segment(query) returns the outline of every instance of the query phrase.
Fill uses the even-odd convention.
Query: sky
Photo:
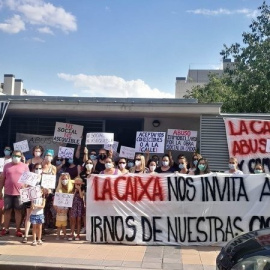
[[[58,96],[99,97],[117,97],[164,98],[174,98],[176,77],[186,77],[189,69],[221,69],[222,61],[220,54],[224,44],[229,46],[233,43],[242,41],[242,33],[249,30],[250,23],[259,14],[258,7],[262,5],[263,0],[78,0],[0,0],[0,82],[4,81],[4,74],[13,74],[16,79],[22,79],[26,90],[31,95]]]

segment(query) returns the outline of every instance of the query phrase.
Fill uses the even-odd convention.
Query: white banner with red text
[[[270,214],[269,210],[270,196],[270,175],[260,174],[235,175],[219,173],[213,173],[200,176],[192,176],[180,174],[152,174],[104,175],[93,175],[88,179],[86,215],[87,221],[87,240],[93,243],[120,243],[134,245],[222,245],[238,235],[252,230],[270,226]]]

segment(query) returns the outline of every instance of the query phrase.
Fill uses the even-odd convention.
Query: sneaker
[[[22,237],[23,235],[23,234],[19,228],[16,232],[16,236],[18,237]]]
[[[74,240],[74,236],[70,236],[68,239],[68,241],[73,241]]]
[[[81,234],[85,234],[86,233],[86,229],[87,228],[83,227],[80,232]]]
[[[75,241],[80,241],[80,236],[78,234],[75,238]]]
[[[4,236],[9,234],[9,230],[3,229],[2,228],[1,235],[2,236]]]
[[[27,237],[23,237],[22,243],[27,243],[28,240]]]
[[[42,240],[38,240],[37,243],[38,245],[42,245],[43,244]]]
[[[37,244],[36,240],[35,242],[34,240],[31,245],[34,246],[38,245]]]

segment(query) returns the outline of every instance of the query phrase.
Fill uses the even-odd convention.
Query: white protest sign
[[[4,158],[0,158],[0,172],[3,172],[3,170],[5,163],[5,159]]]
[[[184,130],[178,129],[168,129],[167,136],[166,146],[166,150],[186,151],[187,152],[196,152],[197,135],[197,131]]]
[[[14,148],[14,150],[17,150],[23,152],[23,153],[29,151],[29,147],[28,142],[27,140],[22,140],[24,141],[17,142],[13,144]]]
[[[86,140],[85,144],[87,145],[92,144],[92,145],[105,144],[113,144],[114,140],[114,133],[87,133],[86,136]]]
[[[26,202],[35,200],[36,199],[41,197],[42,195],[40,186],[33,186],[35,187],[23,188],[25,189],[20,189],[20,197],[22,202]]]
[[[38,181],[39,181],[41,176],[38,174],[27,171],[23,173],[18,181],[18,183],[27,184],[25,185],[35,186]]]
[[[73,199],[74,195],[72,194],[64,193],[60,193],[56,192],[54,198],[54,202],[53,204],[60,207],[72,207]]]
[[[56,179],[56,175],[43,174],[42,177],[42,179],[41,186],[47,189],[55,189]]]
[[[127,146],[121,146],[120,150],[119,157],[123,157],[129,159],[134,159],[135,155],[135,148],[125,147]]]
[[[74,152],[74,148],[66,147],[64,147],[60,146],[59,149],[58,153],[58,157],[63,158],[73,158]]]
[[[56,124],[54,134],[53,141],[67,143],[80,145],[83,132],[83,126],[73,124],[69,123],[56,122]]]
[[[119,143],[120,142],[114,141],[113,144],[104,144],[104,149],[108,150],[112,150],[113,152],[117,152],[118,147]]]
[[[165,132],[152,132],[140,131],[136,133],[136,140],[135,151],[138,152],[145,153],[143,152],[156,153],[164,153],[165,136]]]

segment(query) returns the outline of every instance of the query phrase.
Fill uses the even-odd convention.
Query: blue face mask
[[[60,160],[57,160],[56,163],[57,167],[58,166],[62,163]]]
[[[130,168],[134,166],[134,163],[132,162],[128,162],[128,167]]]
[[[205,169],[205,165],[203,164],[199,164],[198,167],[200,171],[204,171]]]
[[[73,159],[69,159],[68,162],[69,164],[73,164]]]
[[[198,160],[194,160],[193,162],[194,166],[197,166],[198,162]]]
[[[4,150],[5,157],[6,156],[10,156],[11,152],[10,150]]]
[[[256,170],[255,168],[254,173],[256,174],[263,173],[263,171],[258,169]]]
[[[185,165],[183,164],[179,164],[179,169],[184,169],[185,167]]]
[[[90,159],[92,160],[96,160],[97,159],[96,155],[90,155]]]

